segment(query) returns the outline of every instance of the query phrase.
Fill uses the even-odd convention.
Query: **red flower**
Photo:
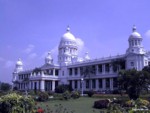
[[[36,111],[39,113],[44,113],[44,110],[40,108]]]

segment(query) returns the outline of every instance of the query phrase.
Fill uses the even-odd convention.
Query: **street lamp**
[[[84,80],[85,79],[81,78],[82,89],[81,96],[83,96],[83,86]]]

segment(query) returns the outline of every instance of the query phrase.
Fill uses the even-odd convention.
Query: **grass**
[[[79,99],[62,100],[55,100],[44,102],[38,102],[36,106],[39,107],[41,107],[46,110],[46,113],[56,113],[56,110],[61,109],[62,112],[61,112],[59,113],[100,113],[100,110],[96,109],[93,108],[94,101],[99,100],[98,98],[81,97]],[[66,110],[66,111],[70,111],[68,112],[63,112],[64,111]],[[53,112],[49,112],[52,110],[53,110]]]

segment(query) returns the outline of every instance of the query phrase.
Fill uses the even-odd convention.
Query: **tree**
[[[148,66],[146,66],[141,70],[146,71],[150,73],[150,65]]]
[[[146,71],[138,71],[134,69],[130,69],[132,70],[121,70],[119,73],[118,81],[118,85],[120,90],[126,90],[126,92],[128,95],[130,99],[137,100],[135,99],[139,98],[140,95],[142,90],[148,90],[150,83],[150,73],[149,73]]]
[[[0,86],[0,90],[4,91],[8,91],[13,87],[8,83],[4,83],[2,82]]]
[[[91,80],[91,75],[94,75],[96,72],[95,66],[89,65],[90,66],[81,67],[81,74],[83,77],[88,79]],[[90,81],[89,84],[90,89],[91,91],[91,86],[92,86]]]
[[[125,62],[127,62],[123,59],[115,59],[111,61],[111,65],[113,66],[113,71],[115,72],[120,69],[125,69]]]

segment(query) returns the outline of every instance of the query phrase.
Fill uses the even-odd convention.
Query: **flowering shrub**
[[[88,96],[91,97],[94,95],[94,91],[91,90],[87,92]]]
[[[70,85],[66,85],[62,84],[63,85],[59,85],[55,88],[55,92],[58,93],[64,93],[66,91],[72,91],[72,87]]]
[[[104,108],[108,108],[108,107],[110,103],[111,102],[107,99],[103,100],[99,100],[94,102],[94,106],[92,107],[100,109]]]
[[[28,96],[22,96],[18,94],[14,93],[10,93],[12,94],[8,94],[0,97],[0,113],[28,113],[32,111],[34,106],[34,101],[30,96],[26,97]]]
[[[71,97],[74,99],[76,99],[80,97],[80,93],[77,91],[72,91],[71,93]]]
[[[65,91],[63,94],[63,98],[66,100],[70,99],[71,96],[69,91]]]
[[[143,99],[137,98],[139,99],[135,100],[135,105],[139,108],[143,106],[148,106],[149,105],[149,101]]]
[[[44,113],[44,110],[42,108],[38,107],[37,113]]]
[[[47,94],[49,93],[43,92],[38,92],[37,95],[37,100],[40,101],[44,101],[48,100],[49,95]]]

